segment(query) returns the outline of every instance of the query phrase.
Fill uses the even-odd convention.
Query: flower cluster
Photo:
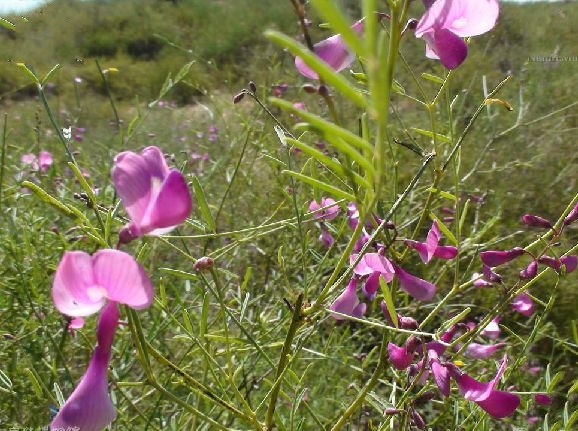
[[[97,343],[87,369],[79,384],[53,419],[51,429],[61,429],[69,427],[78,427],[84,431],[97,431],[105,427],[116,418],[116,411],[108,393],[107,371],[111,357],[113,339],[118,325],[119,312],[117,303],[136,309],[144,309],[151,305],[154,294],[152,283],[144,269],[130,254],[116,249],[102,249],[91,255],[81,251],[68,251],[64,253],[55,273],[52,289],[52,297],[57,310],[71,318],[75,329],[81,327],[84,318],[100,311],[97,327]],[[119,245],[144,234],[160,234],[183,222],[189,216],[192,206],[192,199],[183,176],[179,171],[169,169],[160,148],[148,147],[139,154],[124,152],[117,156],[112,171],[113,182],[131,220],[119,234]]]

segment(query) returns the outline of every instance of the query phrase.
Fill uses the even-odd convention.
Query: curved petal
[[[400,347],[393,343],[389,342],[387,347],[389,358],[392,364],[395,368],[399,370],[403,370],[407,368],[411,364],[413,360],[413,353],[408,352],[405,347]]]
[[[103,287],[106,291],[109,300],[124,304],[136,309],[140,309],[148,307],[152,302],[154,294],[152,284],[146,273],[140,264],[130,255],[119,250],[106,249],[101,250],[94,254],[93,258],[94,266],[94,275],[98,285]]]
[[[334,311],[344,314],[350,315],[354,315],[354,312],[358,306],[359,306],[360,302],[357,296],[357,280],[354,278],[352,278],[344,290],[341,295],[336,298],[329,308]],[[337,320],[344,320],[344,317],[336,314],[331,314],[331,316]]]
[[[467,56],[468,50],[467,45],[463,39],[450,31],[446,29],[441,29],[434,32],[433,37],[433,42],[434,44],[433,49],[439,57],[441,62],[446,68],[451,70],[456,68],[464,61]]]
[[[52,290],[52,295],[55,306],[62,313],[74,317],[88,316],[96,312],[103,306],[105,299],[102,295],[100,297],[88,294],[92,288],[98,287],[94,276],[93,269],[93,264],[91,256],[84,252],[80,251],[68,251],[64,253],[55,274]]]
[[[435,382],[438,387],[440,391],[444,396],[448,397],[450,393],[450,378],[448,369],[444,366],[440,364],[438,360],[431,360],[430,366]]]
[[[491,345],[484,345],[477,343],[471,343],[467,346],[465,354],[470,357],[476,359],[486,359],[493,355],[496,351],[505,345],[505,343],[499,343]]]
[[[436,291],[435,285],[408,273],[399,267],[395,267],[395,271],[400,283],[400,287],[417,300],[424,301],[428,301],[432,299]]]
[[[141,221],[140,226],[143,233],[152,233],[156,229],[163,229],[176,226],[184,222],[189,215],[192,209],[192,198],[187,184],[184,177],[180,171],[172,169],[165,179],[156,195],[152,198],[146,213]]]
[[[520,403],[520,399],[518,395],[503,391],[493,390],[489,397],[483,401],[478,401],[477,404],[491,416],[498,419],[511,415],[516,409]]]
[[[158,147],[154,146],[149,146],[142,150],[140,155],[143,159],[147,167],[150,176],[161,178],[165,178],[169,173],[169,169],[162,151]]]
[[[78,429],[84,431],[100,431],[115,419],[116,411],[108,393],[108,386],[107,373],[113,338],[118,322],[118,309],[114,303],[110,303],[104,308],[99,320],[97,332],[98,344],[95,349],[87,370],[76,388],[62,407],[50,425],[51,430],[68,429]]]

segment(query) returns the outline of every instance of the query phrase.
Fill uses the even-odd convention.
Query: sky
[[[49,1],[50,0],[0,0],[0,13],[21,12],[26,12],[40,5]],[[541,0],[508,0],[506,1],[524,2],[539,1]],[[545,0],[548,1],[557,1],[555,0]]]

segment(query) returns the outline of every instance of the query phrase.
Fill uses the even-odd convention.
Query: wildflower
[[[426,242],[421,242],[410,240],[405,240],[404,243],[408,246],[417,250],[423,262],[427,264],[434,256],[443,259],[453,259],[457,254],[457,248],[452,246],[439,246],[439,240],[441,235],[437,221],[434,221],[428,233]]]
[[[319,237],[319,241],[321,242],[324,247],[329,248],[332,246],[335,240],[331,234],[326,228],[322,227],[321,229],[321,233]]]
[[[35,171],[45,172],[48,171],[53,164],[53,158],[51,153],[44,150],[40,152],[38,157],[32,153],[24,154],[20,159],[22,163],[26,165],[30,165],[30,168]]]
[[[423,37],[426,41],[426,57],[434,59],[439,59],[447,69],[455,69],[466,59],[468,48],[463,38],[482,34],[490,30],[494,27],[499,14],[499,0],[438,0],[434,1],[428,0],[424,2],[427,10],[417,24],[415,35],[419,38]]]
[[[182,173],[175,169],[169,169],[160,149],[152,146],[144,149],[140,155],[129,151],[123,152],[116,156],[112,174],[113,183],[131,219],[128,225],[123,228],[123,240],[129,240],[146,234],[157,235],[168,232],[181,223],[189,216],[192,208],[192,198]]]
[[[474,280],[472,285],[478,288],[485,287],[489,287],[493,286],[493,283],[484,279],[480,273],[473,273],[471,279]]]
[[[56,308],[62,313],[72,317],[82,317],[90,315],[101,309],[106,300],[122,303],[136,309],[142,309],[148,307],[153,301],[153,288],[150,280],[141,265],[130,255],[119,250],[105,249],[97,252],[93,256],[81,251],[69,251],[65,252],[59,264],[55,274],[52,290],[52,295]]]
[[[103,310],[99,319],[97,333],[97,344],[87,369],[79,384],[56,415],[50,425],[50,430],[77,429],[84,431],[100,431],[116,418],[116,411],[108,393],[108,387],[107,372],[111,354],[111,348],[118,321],[119,312],[115,302],[110,302]]]
[[[551,397],[546,394],[540,393],[536,394],[535,394],[534,398],[536,402],[537,403],[543,405],[550,405],[552,401]]]
[[[524,253],[524,249],[520,247],[514,247],[513,249],[504,251],[495,250],[485,251],[480,253],[480,258],[484,264],[490,267],[495,267],[501,265],[510,261],[520,256]]]
[[[483,383],[476,380],[461,371],[458,367],[453,364],[447,364],[450,373],[456,382],[460,391],[464,398],[477,404],[490,415],[495,418],[502,418],[508,416],[513,413],[520,403],[520,399],[517,395],[507,392],[494,389],[506,369],[507,355],[504,355],[497,373],[495,377],[488,383]]]
[[[321,202],[319,204],[316,200],[311,201],[308,208],[309,212],[315,212],[315,218],[319,221],[326,221],[335,219],[338,216],[340,209],[335,200],[331,198],[321,198]]]
[[[425,280],[419,278],[405,271],[402,268],[395,266],[395,274],[398,278],[401,288],[414,298],[421,301],[428,301],[432,299],[436,291],[435,285]]]
[[[474,359],[486,359],[493,355],[497,350],[505,345],[505,343],[499,343],[491,345],[485,345],[477,343],[470,343],[466,348],[465,354],[470,357]]]
[[[525,269],[521,270],[519,274],[520,279],[529,280],[534,278],[537,274],[538,267],[538,263],[534,260],[532,260]]]
[[[319,42],[313,46],[315,54],[337,72],[340,72],[352,64],[356,57],[354,53],[352,53],[343,40],[341,35],[337,34]],[[299,73],[308,78],[313,79],[319,79],[318,74],[305,63],[300,57],[295,57],[295,65]],[[359,35],[363,32],[363,20],[359,20],[353,24],[351,28]]]
[[[366,304],[360,302],[357,296],[357,278],[352,278],[341,295],[336,298],[329,308],[334,311],[356,317],[362,317],[366,309]],[[337,320],[344,320],[345,318],[337,314],[332,314],[330,316]]]
[[[376,272],[383,276],[385,281],[389,283],[392,281],[395,274],[395,270],[391,262],[384,256],[378,253],[366,253],[360,260],[353,270],[355,274],[362,276],[366,275],[370,275]],[[350,257],[350,263],[353,263],[357,258],[357,254],[352,254]]]
[[[520,294],[516,296],[510,304],[512,308],[527,317],[532,316],[534,309],[534,304],[532,300],[528,295],[524,293],[520,293]]]
[[[537,216],[529,214],[526,214],[521,217],[522,222],[528,226],[535,227],[545,228],[547,229],[552,228],[552,223],[548,220],[539,216]]]
[[[563,222],[564,226],[566,226],[578,220],[578,204],[575,205],[575,206],[568,214],[565,218]]]
[[[395,368],[399,370],[403,370],[407,368],[411,364],[413,360],[413,351],[409,351],[408,347],[401,347],[391,342],[389,342],[387,347],[389,358],[392,364]]]

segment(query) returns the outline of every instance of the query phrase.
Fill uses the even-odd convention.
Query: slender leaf
[[[287,170],[283,170],[282,172],[292,176],[314,187],[316,187],[324,191],[329,193],[335,197],[341,199],[345,199],[349,201],[355,201],[356,199],[354,195],[350,193],[344,191],[331,185],[296,172]]]

